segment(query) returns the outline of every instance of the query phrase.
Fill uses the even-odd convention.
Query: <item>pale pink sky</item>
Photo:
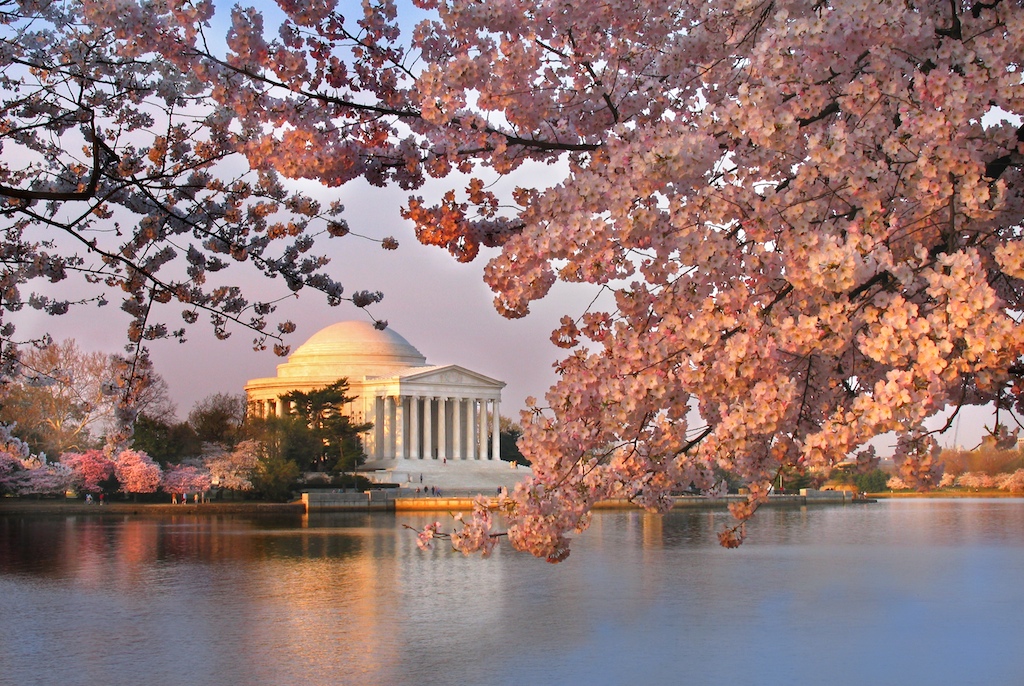
[[[443,250],[418,244],[411,227],[398,213],[408,194],[402,190],[352,187],[319,193],[325,199],[341,198],[346,206],[346,216],[353,232],[380,238],[391,234],[401,242],[398,251],[385,251],[376,244],[353,237],[325,240],[322,248],[332,259],[328,273],[342,282],[348,295],[357,290],[381,290],[386,298],[372,310],[425,355],[429,364],[457,364],[507,383],[502,398],[502,413],[515,419],[530,394],[540,399],[556,377],[551,366],[566,354],[549,342],[549,334],[563,314],[580,315],[595,292],[592,287],[560,285],[523,320],[506,320],[492,306],[493,295],[481,279],[487,253],[471,264],[459,264]],[[241,393],[247,379],[274,375],[276,365],[284,361],[269,351],[253,352],[251,333],[237,328],[226,342],[216,340],[202,317],[189,331],[188,342],[154,341],[149,346],[156,369],[167,381],[180,418],[184,418],[195,402],[215,392]],[[117,353],[125,341],[126,316],[119,308],[118,293],[110,293],[107,307],[83,306],[62,317],[49,317],[26,309],[16,320],[20,340],[47,332],[57,340],[74,337],[83,349]],[[366,315],[346,302],[331,308],[320,293],[307,289],[280,303],[277,315],[294,321],[299,329],[287,339],[293,350],[322,327],[347,319],[366,319]],[[249,299],[270,299],[288,293],[282,280],[254,279],[244,266],[232,264],[226,282],[249,288]],[[179,308],[171,303],[170,326],[177,326]]]

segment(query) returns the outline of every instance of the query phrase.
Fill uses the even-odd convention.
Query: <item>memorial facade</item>
[[[334,324],[318,331],[277,367],[277,376],[250,380],[245,388],[250,413],[258,416],[287,415],[290,409],[282,397],[292,391],[310,392],[346,377],[350,395],[355,399],[344,409],[354,422],[372,422],[373,427],[362,436],[368,466],[383,466],[395,460],[434,461],[495,461],[500,459],[499,423],[501,390],[506,384],[458,365],[428,365],[424,356],[404,338],[392,329],[377,330],[370,322],[348,321]]]

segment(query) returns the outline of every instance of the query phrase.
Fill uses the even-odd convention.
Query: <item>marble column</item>
[[[423,429],[423,457],[427,459],[433,459],[435,455],[433,447],[433,424],[432,407],[434,398],[429,396],[424,398]]]
[[[376,396],[374,400],[374,420],[373,435],[374,445],[373,454],[375,458],[380,459],[384,457],[385,439],[385,416],[386,398],[381,396]]]
[[[448,398],[444,397],[438,397],[438,459],[445,460],[447,457],[447,437],[449,424],[448,419]]]
[[[453,459],[464,459],[464,454],[465,444],[463,432],[462,421],[463,399],[459,398],[453,398],[453,434],[452,447]]]
[[[419,406],[420,396],[409,396],[409,407],[410,411],[408,444],[409,446],[409,455],[410,459],[420,459],[422,456],[420,448],[420,423]]]
[[[463,455],[463,459],[470,460],[474,458],[475,444],[475,404],[473,399],[469,398],[463,400],[465,411],[465,420],[464,431],[465,449]]]
[[[476,401],[472,398],[466,398],[466,451],[465,456],[466,460],[476,460]]]
[[[477,449],[478,445],[477,436],[478,420],[476,400],[471,398],[467,402],[467,438],[468,444],[467,459],[475,460],[477,456]]]
[[[385,397],[385,419],[384,438],[385,444],[384,457],[390,459],[395,458],[395,452],[396,428],[395,430],[396,415],[395,398],[389,395]]]
[[[492,401],[492,446],[490,460],[500,460],[500,421],[499,406],[500,402],[497,398]]]
[[[487,460],[488,448],[487,442],[488,436],[487,407],[487,400],[482,398],[478,400],[479,410],[479,451],[476,456],[478,460]]]
[[[405,405],[406,397],[399,395],[395,397],[395,422],[394,426],[395,432],[395,452],[394,454],[396,459],[403,459],[406,453],[407,439],[405,429],[406,416]]]

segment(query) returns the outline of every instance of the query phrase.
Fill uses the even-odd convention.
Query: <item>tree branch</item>
[[[0,184],[0,196],[4,196],[29,201],[43,200],[66,201],[86,200],[94,197],[97,190],[102,168],[100,157],[101,148],[112,154],[108,146],[102,145],[95,129],[95,115],[90,110],[90,128],[89,137],[92,142],[92,168],[89,179],[85,189],[81,191],[37,191],[14,188]]]

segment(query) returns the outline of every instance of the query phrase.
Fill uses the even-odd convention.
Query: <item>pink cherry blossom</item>
[[[638,2],[550,7],[541,3],[476,4],[454,0],[440,5],[420,93],[431,100],[429,120],[436,125],[467,121],[471,91],[480,110],[499,113],[520,138],[544,140],[566,163],[566,175],[546,189],[517,189],[506,232],[484,272],[502,314],[522,317],[558,278],[613,289],[614,307],[565,316],[551,339],[575,351],[558,365],[560,380],[524,417],[523,447],[536,476],[511,494],[510,542],[543,557],[559,559],[567,553],[571,533],[586,528],[589,508],[605,497],[624,497],[655,510],[665,510],[672,491],[713,486],[715,469],[727,469],[748,482],[752,497],[732,510],[743,524],[780,468],[827,469],[884,432],[896,432],[900,485],[931,488],[941,478],[935,440],[924,422],[948,406],[988,403],[1012,391],[1024,342],[1019,318],[1024,252],[1017,230],[1024,207],[1022,187],[1024,89],[1019,79],[1024,13],[1018,6],[869,4]],[[472,244],[489,221],[485,198],[469,188],[464,201],[451,192],[435,209],[417,197],[408,208],[422,241]],[[487,163],[504,170],[518,164],[495,159],[506,151],[493,133]],[[723,533],[723,545],[736,545],[746,532],[740,525]],[[1013,116],[992,117],[993,105]]]
[[[115,465],[102,450],[89,450],[82,453],[65,453],[61,455],[60,462],[71,470],[72,476],[72,484],[80,490],[89,493],[99,493],[102,489],[101,483],[110,478],[114,473]]]
[[[130,450],[123,450],[114,459],[114,470],[118,480],[121,484],[121,490],[127,493],[153,493],[160,487],[162,473],[160,468],[145,452]]]
[[[161,477],[161,488],[168,493],[179,493],[202,492],[209,490],[211,483],[211,475],[209,470],[203,467],[191,465],[175,465],[164,471]]]
[[[252,478],[259,464],[259,458],[263,447],[258,441],[248,440],[240,442],[232,451],[224,451],[218,450],[208,455],[205,460],[205,465],[210,475],[212,485],[219,488],[225,488],[231,490],[248,491],[253,489]]]

